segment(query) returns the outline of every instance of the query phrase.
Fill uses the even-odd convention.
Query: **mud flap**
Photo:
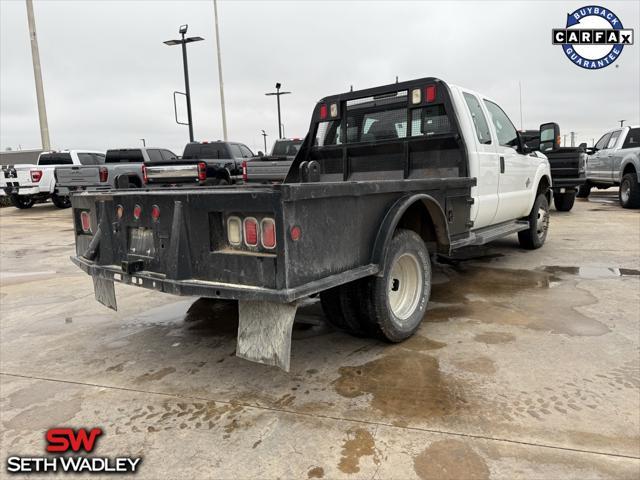
[[[263,301],[239,301],[239,323],[236,355],[247,360],[279,367],[288,373],[290,366],[291,336],[294,319],[297,308],[297,303],[286,304]]]
[[[113,280],[108,280],[100,278],[96,276],[92,276],[94,287],[95,299],[105,306],[117,312],[117,304]]]

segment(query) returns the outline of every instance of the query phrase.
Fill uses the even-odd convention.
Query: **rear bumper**
[[[575,188],[583,184],[587,181],[585,177],[569,178],[562,178],[553,177],[552,173],[552,189],[557,190],[560,188]]]
[[[344,283],[375,274],[379,271],[379,267],[372,264],[364,266],[289,289],[275,289],[194,279],[183,280],[167,279],[164,275],[145,271],[127,274],[118,265],[99,265],[80,256],[71,256],[71,261],[91,276],[126,284],[150,289],[181,296],[194,296],[226,299],[264,301],[284,303],[290,303],[296,300]]]
[[[3,188],[3,195],[9,195],[13,194],[24,195],[36,195],[42,193],[50,193],[48,192],[41,192],[40,187],[32,187],[14,186],[10,186],[8,185]]]

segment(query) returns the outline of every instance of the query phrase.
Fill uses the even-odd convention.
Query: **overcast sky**
[[[263,149],[261,129],[267,130],[269,142],[277,136],[276,98],[264,96],[279,81],[294,94],[281,97],[286,136],[305,136],[314,103],[322,96],[394,82],[432,75],[492,96],[520,127],[518,82],[522,81],[524,128],[534,128],[547,121],[558,121],[562,132],[577,131],[579,140],[590,142],[623,119],[632,124],[640,124],[640,1],[600,2],[618,15],[625,28],[635,28],[635,45],[625,47],[616,65],[590,72],[571,64],[559,46],[551,45],[551,28],[564,28],[567,12],[594,2],[447,2],[242,1],[220,0],[218,7],[229,138],[249,145],[253,150]],[[180,154],[188,138],[187,127],[174,124],[172,92],[184,90],[180,48],[165,46],[162,41],[178,37],[178,25],[189,23],[189,34],[205,37],[205,41],[189,45],[189,58],[195,137],[202,140],[222,139],[222,133],[212,0],[190,1],[34,1],[34,5],[52,147],[104,149],[141,145],[140,138],[145,138],[148,145],[168,147]],[[24,0],[0,0],[0,149],[40,147],[38,116]]]

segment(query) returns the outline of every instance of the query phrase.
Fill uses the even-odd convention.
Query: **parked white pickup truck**
[[[628,126],[611,130],[601,137],[592,149],[588,149],[589,156],[587,160],[586,171],[586,183],[578,190],[578,197],[588,197],[592,187],[601,188],[608,188],[612,186],[619,186],[619,200],[622,207],[627,208],[640,208],[640,185],[639,181],[640,165],[640,126]]]
[[[67,208],[71,206],[68,196],[57,194],[54,172],[57,165],[87,165],[99,163],[104,163],[104,152],[81,150],[66,150],[58,152],[45,152],[41,153],[36,164],[4,165],[0,177],[0,195],[9,196],[12,203],[16,208],[25,209],[32,207],[36,201],[46,201],[49,197],[57,208]]]

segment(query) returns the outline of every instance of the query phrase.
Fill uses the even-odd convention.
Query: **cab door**
[[[602,155],[602,162],[604,171],[605,179],[612,182],[617,180],[617,173],[619,169],[619,160],[616,168],[616,157],[618,140],[621,136],[622,130],[615,130],[612,134]]]
[[[610,132],[602,136],[595,145],[597,151],[588,157],[587,164],[587,174],[589,179],[605,180],[607,176],[606,163],[605,159],[607,158],[606,147],[611,137],[612,133]]]
[[[478,158],[477,187],[477,200],[474,205],[475,209],[472,218],[475,228],[481,228],[492,224],[498,208],[499,161],[496,149],[496,141],[491,132],[487,112],[483,109],[481,100],[477,95],[463,90],[462,95],[467,107],[467,113],[471,120],[475,134],[475,151]]]
[[[484,104],[489,114],[494,132],[497,141],[496,150],[499,158],[500,166],[498,193],[499,200],[497,212],[493,224],[520,218],[529,214],[532,184],[535,179],[535,169],[537,164],[530,157],[519,152],[520,142],[516,129],[504,111],[494,102],[484,99]]]

